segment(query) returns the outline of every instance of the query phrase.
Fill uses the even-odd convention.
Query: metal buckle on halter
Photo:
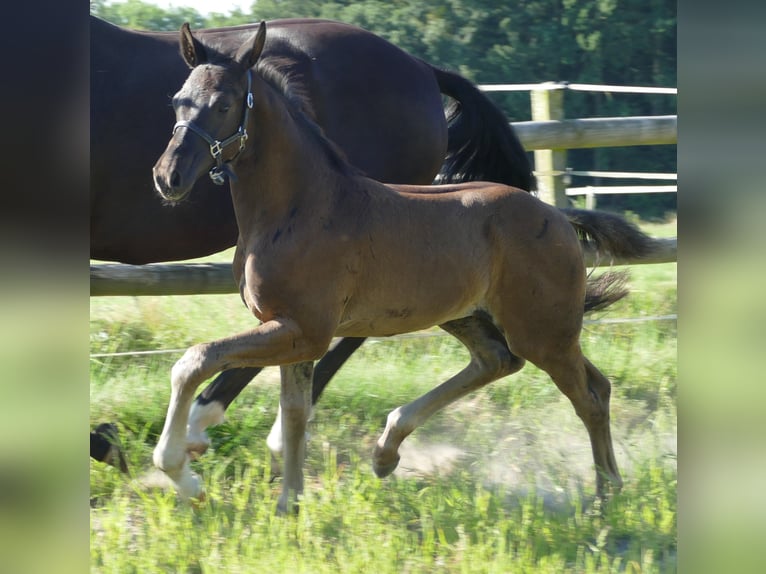
[[[210,144],[210,151],[213,158],[216,158],[221,155],[222,151],[221,142],[217,140]]]
[[[242,128],[241,130],[239,152],[240,150],[240,152],[244,150],[248,136],[246,129]]]

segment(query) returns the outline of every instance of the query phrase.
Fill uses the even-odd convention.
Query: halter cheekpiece
[[[248,120],[249,110],[253,108],[254,103],[251,89],[252,77],[252,71],[247,69],[247,86],[246,105],[244,109],[242,122],[235,133],[223,140],[216,140],[201,128],[189,120],[180,120],[174,125],[173,132],[182,127],[186,127],[204,139],[210,145],[210,154],[217,163],[209,171],[210,178],[216,185],[223,185],[227,176],[236,182],[236,176],[228,164],[240,154],[245,146],[248,136],[246,128]],[[239,150],[229,161],[223,162],[222,151],[231,144],[239,141]]]

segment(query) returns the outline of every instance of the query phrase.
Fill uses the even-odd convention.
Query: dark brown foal
[[[257,65],[267,29],[264,23],[231,59],[211,52],[184,27],[181,50],[193,71],[174,99],[177,122],[171,141],[154,168],[155,188],[169,201],[182,201],[195,181],[209,172],[237,175],[230,185],[240,234],[233,265],[243,301],[261,324],[246,332],[191,347],[172,368],[170,408],[153,460],[174,481],[183,497],[201,495],[200,479],[190,471],[185,431],[196,387],[226,368],[280,365],[284,479],[278,507],[282,513],[292,508],[302,491],[306,424],[310,412],[312,364],[325,353],[333,337],[387,336],[438,325],[464,343],[472,355],[468,366],[448,381],[391,413],[374,453],[374,470],[383,477],[396,467],[401,440],[436,411],[476,389],[520,369],[526,359],[546,371],[571,402],[590,433],[599,494],[605,494],[605,480],[620,485],[609,429],[609,381],[582,355],[579,340],[585,308],[610,304],[625,292],[597,292],[587,280],[581,242],[618,257],[650,256],[655,243],[620,217],[603,213],[555,209],[522,190],[495,183],[479,182],[431,187],[385,185],[359,174],[311,120],[291,103],[277,68]],[[219,156],[210,154],[210,141],[236,143]]]

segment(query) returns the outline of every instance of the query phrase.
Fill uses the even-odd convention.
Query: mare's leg
[[[440,325],[443,329],[457,338],[468,348],[471,358],[470,364],[456,375],[411,403],[393,410],[388,416],[385,430],[377,442],[373,456],[373,469],[379,477],[387,476],[395,469],[399,461],[398,449],[404,438],[436,412],[451,403],[486,384],[517,371],[524,365],[524,360],[511,353],[502,335],[489,319],[477,315]]]
[[[196,388],[205,380],[223,369],[238,367],[289,364],[314,360],[322,355],[330,342],[331,335],[312,337],[306,337],[296,323],[290,320],[271,320],[253,330],[216,341],[191,347],[173,367],[171,373],[171,396],[164,427],[153,456],[154,464],[168,475],[184,498],[198,496],[202,491],[199,478],[191,472],[186,447],[186,433],[190,410]]]
[[[610,415],[609,411],[611,388],[610,382],[581,352],[578,346],[569,356],[562,356],[548,364],[537,364],[544,370],[549,373],[559,389],[567,396],[574,407],[576,413],[583,422],[589,434],[596,471],[597,493],[600,498],[606,498],[609,482],[617,490],[623,485],[614,454],[610,428]]]
[[[311,410],[311,393],[313,362],[302,362],[281,367],[281,380],[280,403],[282,434],[284,438],[283,451],[284,466],[283,489],[277,505],[278,512],[283,514],[291,510],[297,510],[298,497],[303,493],[303,467],[305,456],[306,434],[306,426]]]
[[[334,375],[346,361],[361,345],[366,338],[346,337],[339,340],[322,358],[315,366],[313,374],[311,404],[315,405],[324,389]],[[267,438],[267,444],[273,455],[280,455],[282,451],[282,431],[281,408]]]
[[[210,441],[205,431],[210,426],[221,424],[224,419],[224,413],[230,404],[262,369],[261,367],[250,367],[248,368],[228,369],[222,372],[197,396],[192,406],[187,431],[187,450],[197,456],[203,454],[210,445]]]
[[[316,404],[321,394],[331,379],[346,361],[362,344],[367,339],[356,337],[346,337],[339,340],[322,358],[315,366],[314,370],[312,386],[312,405]]]

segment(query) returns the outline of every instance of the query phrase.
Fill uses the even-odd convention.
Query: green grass
[[[268,368],[234,402],[223,425],[211,429],[212,448],[195,466],[205,480],[208,501],[196,510],[177,500],[173,492],[153,486],[151,453],[163,424],[169,393],[169,370],[181,353],[91,359],[91,422],[113,421],[119,425],[133,475],[127,480],[114,469],[91,461],[91,571],[96,572],[391,572],[674,572],[676,568],[676,323],[668,320],[639,323],[588,323],[581,338],[586,355],[613,381],[612,420],[616,456],[625,480],[624,490],[602,509],[594,500],[595,480],[586,429],[547,376],[531,365],[440,412],[404,441],[400,470],[384,481],[374,477],[369,457],[389,411],[425,392],[464,366],[467,354],[456,341],[443,336],[367,342],[343,367],[324,394],[311,423],[306,465],[306,492],[298,518],[277,518],[274,511],[281,484],[271,480],[270,456],[263,442],[275,416],[278,397],[278,370]],[[91,353],[180,348],[252,327],[254,320],[235,296],[91,298]],[[631,296],[592,319],[651,317],[676,313],[676,264],[631,267]],[[653,235],[675,235],[675,223],[650,226]]]

